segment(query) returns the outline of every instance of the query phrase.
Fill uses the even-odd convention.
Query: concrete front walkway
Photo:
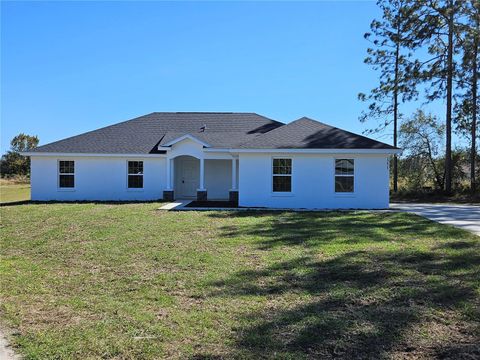
[[[480,236],[480,206],[476,205],[450,204],[427,204],[405,203],[393,203],[389,205],[391,209],[411,212],[437,222],[451,225],[470,231]]]
[[[2,330],[0,328],[0,360],[20,360],[21,358],[19,355],[15,354],[6,337]]]
[[[160,207],[158,210],[166,210],[168,211],[173,210],[177,210],[183,208],[187,205],[193,201],[191,200],[175,200],[175,201],[167,203]]]

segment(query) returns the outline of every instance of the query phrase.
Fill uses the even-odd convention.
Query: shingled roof
[[[271,149],[397,149],[390,145],[328,125],[306,117],[303,117],[259,136],[241,145],[240,148]]]
[[[55,142],[41,146],[32,151],[40,153],[82,153],[115,154],[145,154],[158,152],[158,146],[164,145],[187,134],[191,135],[213,148],[246,149],[395,149],[393,146],[322,123],[305,117],[287,124],[276,121],[254,113],[160,112],[156,112],[147,115]]]
[[[204,138],[208,136],[207,142],[213,147],[232,147],[237,146],[261,134],[283,125],[282,123],[254,113],[184,112],[156,112],[147,115],[68,138],[38,147],[32,152],[77,153],[140,154],[155,153],[158,145],[166,136],[172,140],[171,136],[188,134]],[[205,131],[200,130],[206,125]]]

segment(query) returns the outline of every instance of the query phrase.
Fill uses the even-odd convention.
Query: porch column
[[[175,163],[174,159],[171,159],[170,162],[170,189],[174,190],[173,189],[174,187],[175,171]]]
[[[208,197],[207,196],[207,190],[205,189],[204,182],[204,158],[199,158],[200,164],[200,174],[199,185],[199,189],[197,189],[197,201],[206,201]]]
[[[174,199],[174,192],[172,188],[172,177],[174,162],[173,164],[174,159],[168,159],[167,157],[166,162],[166,188],[163,192],[163,199],[167,201],[173,201]]]
[[[236,165],[237,163],[236,158],[233,158],[232,161],[232,186],[231,190],[235,191],[236,189],[237,191],[237,169]]]
[[[236,158],[232,158],[232,178],[231,180],[232,186],[229,192],[229,201],[234,203],[234,204],[238,206],[238,195],[237,174],[237,160]]]
[[[199,186],[199,190],[205,190],[204,185],[204,160],[202,157],[200,160],[200,177]]]
[[[166,164],[166,190],[171,190],[171,159],[168,159],[167,157]]]

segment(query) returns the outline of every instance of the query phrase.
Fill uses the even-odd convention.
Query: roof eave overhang
[[[138,153],[78,153],[56,152],[23,152],[19,154],[24,156],[45,157],[133,157],[137,158],[154,157],[166,157],[166,154],[152,154],[146,153],[148,154]]]
[[[241,148],[237,149],[233,148],[204,148],[204,152],[219,152],[242,153],[287,153],[310,154],[367,154],[390,155],[400,154],[403,149],[294,149],[290,148],[274,149],[249,149]],[[51,156],[78,157],[165,157],[167,154],[153,154],[131,153],[83,153],[51,152],[22,152],[21,155],[26,156],[53,157]],[[158,146],[158,150],[171,150],[172,147]]]
[[[206,149],[203,151],[210,152],[222,152],[227,151],[237,153],[289,153],[312,154],[367,154],[390,155],[401,154],[403,150],[401,149],[306,149],[284,148],[278,148],[271,149],[267,148],[261,149],[245,149],[247,148],[219,149],[212,148],[210,149]]]

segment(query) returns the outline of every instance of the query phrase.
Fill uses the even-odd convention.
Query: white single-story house
[[[42,146],[24,154],[31,157],[31,198],[35,201],[81,201],[85,200],[116,201],[165,199],[230,200],[242,207],[346,209],[389,208],[389,158],[401,149],[305,117],[286,124],[252,113],[157,112]]]

